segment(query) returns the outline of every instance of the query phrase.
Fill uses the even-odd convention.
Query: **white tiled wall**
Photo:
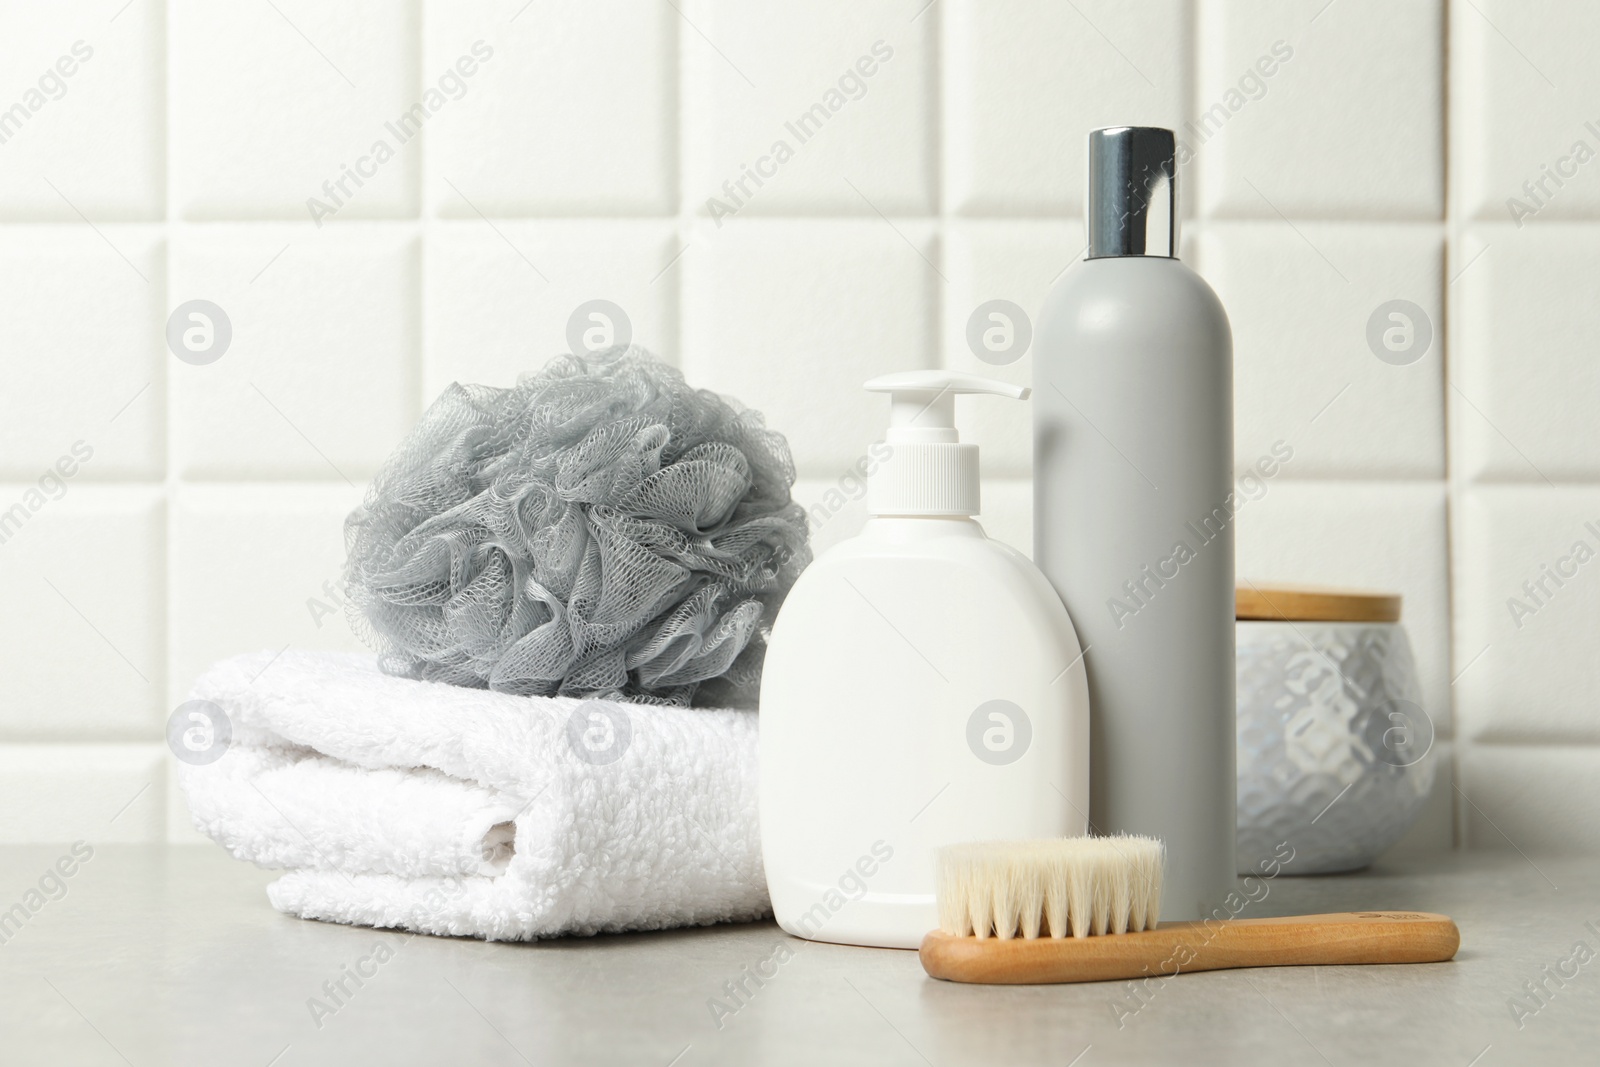
[[[705,385],[759,407],[792,441],[821,547],[853,532],[863,515],[852,467],[883,415],[858,384],[878,371],[940,365],[1028,380],[1031,359],[991,369],[965,345],[966,319],[980,302],[1003,297],[1030,309],[1082,250],[1083,146],[1088,128],[1124,122],[1176,126],[1185,145],[1185,253],[1225,298],[1237,333],[1237,451],[1241,468],[1282,440],[1295,454],[1239,519],[1241,574],[1400,589],[1448,776],[1409,846],[1599,847],[1600,561],[1572,562],[1579,542],[1600,551],[1600,306],[1592,292],[1600,254],[1600,72],[1589,53],[1600,12],[1573,0],[811,0],[540,0],[229,4],[184,0],[0,1],[0,360],[0,513],[20,502],[27,517],[1,544],[0,840],[187,838],[163,762],[162,723],[206,662],[239,649],[358,646],[339,612],[340,522],[386,454],[433,396],[454,379],[506,384],[564,349],[568,316],[597,297],[625,308],[635,336]],[[1028,421],[992,401],[962,410],[963,428],[986,447],[986,522],[996,536],[1030,547]],[[164,342],[167,315],[190,299],[213,300],[230,316],[232,347],[208,366],[178,361]],[[1433,347],[1406,367],[1378,361],[1365,342],[1369,316],[1393,298],[1425,309]],[[1516,618],[1507,603],[1549,568],[1570,572]],[[415,137],[395,132],[407,114],[431,114]]]

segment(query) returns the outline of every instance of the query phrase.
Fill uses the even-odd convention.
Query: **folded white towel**
[[[179,777],[198,828],[240,858],[289,872],[267,889],[273,906],[303,918],[508,940],[753,920],[769,913],[756,818],[756,718],[754,712],[518,696],[386,676],[371,656],[284,651],[241,656],[217,663],[198,680],[190,697],[218,705],[232,730],[225,755],[204,765],[180,764]]]

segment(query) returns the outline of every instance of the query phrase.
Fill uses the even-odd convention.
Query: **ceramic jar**
[[[1286,874],[1332,873],[1365,867],[1393,843],[1414,823],[1434,784],[1433,727],[1422,707],[1410,643],[1399,619],[1399,598],[1377,609],[1344,599],[1312,608],[1289,595],[1251,587],[1267,601],[1240,590],[1237,630],[1237,856],[1240,873],[1253,873],[1287,841],[1295,857],[1282,868]],[[1363,621],[1285,617],[1289,615],[1367,615]],[[1337,594],[1346,598],[1372,595]]]

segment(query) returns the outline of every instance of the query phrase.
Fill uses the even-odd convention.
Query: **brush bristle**
[[[1164,851],[1162,841],[1150,837],[1120,836],[970,843],[945,847],[939,851],[936,889],[941,929],[950,935],[1000,939],[1104,935],[1155,928],[1158,922]]]

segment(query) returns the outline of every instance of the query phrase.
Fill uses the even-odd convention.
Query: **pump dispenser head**
[[[954,420],[954,397],[958,394],[989,394],[1015,399],[1027,399],[1029,388],[969,374],[942,371],[912,371],[881,376],[865,383],[866,390],[891,394],[890,422],[884,439],[891,452],[868,476],[868,513],[875,515],[939,516],[970,516],[980,513],[978,446],[960,443]]]

